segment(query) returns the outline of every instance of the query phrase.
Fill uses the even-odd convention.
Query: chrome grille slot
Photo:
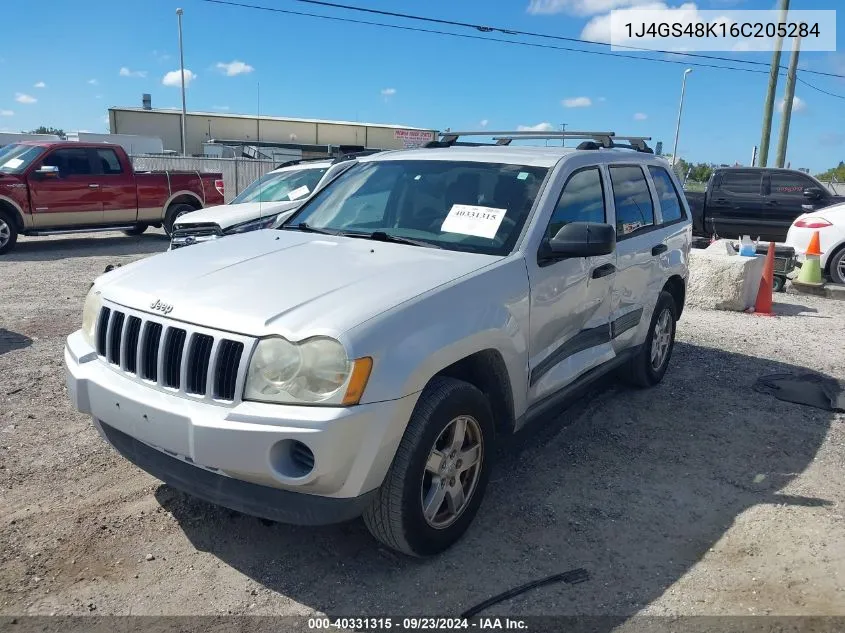
[[[180,389],[180,383],[181,369],[186,333],[185,329],[173,328],[169,328],[166,336],[163,353],[163,377],[162,384],[166,387]]]
[[[187,398],[227,406],[240,402],[246,373],[246,362],[255,341],[252,337],[222,332],[171,320],[162,316],[120,306],[108,305],[101,309],[95,330],[95,344],[99,357],[114,370],[150,388]]]
[[[142,365],[142,370],[141,377],[149,381],[157,382],[158,378],[158,357],[162,328],[161,324],[153,322],[147,322],[141,347],[142,353],[141,361]]]
[[[234,400],[239,367],[244,347],[243,343],[230,340],[223,340],[220,344],[216,360],[214,387],[214,397],[223,400]]]
[[[108,326],[110,318],[111,312],[110,308],[103,308],[100,313],[97,326],[96,335],[96,345],[97,351],[100,356],[105,356],[106,352],[106,346]]]
[[[108,340],[107,359],[111,364],[120,365],[120,354],[125,316],[122,312],[114,311],[108,329]]]
[[[127,372],[137,374],[138,346],[140,335],[142,322],[140,318],[134,316],[130,316],[127,321],[124,338],[124,356],[123,367]]]
[[[195,334],[192,339],[188,359],[186,392],[199,395],[205,395],[210,359],[214,341],[213,337],[203,334]]]

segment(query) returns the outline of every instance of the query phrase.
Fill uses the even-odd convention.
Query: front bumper
[[[417,394],[390,401],[350,407],[293,406],[246,402],[231,406],[195,401],[153,389],[116,371],[85,342],[80,331],[69,336],[64,353],[68,392],[77,410],[92,416],[102,437],[133,463],[178,489],[226,507],[280,521],[310,525],[339,522],[359,515],[387,472],[417,399]],[[290,446],[299,441],[313,453],[313,468],[308,472],[291,468]]]

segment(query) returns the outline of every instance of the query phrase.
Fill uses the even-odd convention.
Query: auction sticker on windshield
[[[446,232],[463,234],[491,239],[495,237],[501,223],[506,213],[507,209],[470,205],[454,204],[441,226],[441,231]]]
[[[310,189],[304,185],[300,187],[291,191],[288,195],[289,200],[295,200],[304,196],[310,193]]]
[[[13,158],[5,162],[3,166],[8,168],[15,169],[19,167],[23,164],[24,160],[17,158]]]

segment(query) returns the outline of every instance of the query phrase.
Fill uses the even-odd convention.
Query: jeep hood
[[[296,340],[319,334],[336,336],[405,301],[497,261],[500,257],[285,230],[258,230],[159,254],[133,263],[101,276],[96,283],[107,301],[164,317],[150,308],[157,301],[173,307],[167,318],[194,324],[254,336],[276,333]]]
[[[192,225],[212,223],[218,225],[223,231],[241,223],[277,214],[281,212],[296,209],[301,205],[303,201],[284,201],[280,202],[229,204],[209,207],[179,216],[175,224],[176,228],[187,228]]]

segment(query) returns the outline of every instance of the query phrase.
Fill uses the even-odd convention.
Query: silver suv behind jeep
[[[635,137],[621,150],[613,133],[564,133],[588,140],[577,149],[510,146],[511,140],[537,134],[499,133],[498,145],[460,146],[455,132],[426,148],[367,156],[309,200],[279,228],[260,230],[156,255],[98,277],[85,302],[82,329],[69,336],[65,351],[68,391],[79,410],[90,414],[100,434],[130,461],[174,487],[211,502],[268,519],[307,525],[341,522],[362,515],[373,536],[393,549],[419,556],[439,553],[461,537],[478,511],[493,464],[493,444],[539,416],[560,409],[583,385],[612,370],[638,387],[657,384],[666,373],[685,296],[691,230],[689,208],[667,163]]]

